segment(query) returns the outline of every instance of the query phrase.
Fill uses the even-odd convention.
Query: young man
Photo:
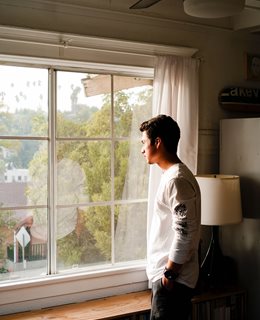
[[[180,130],[177,123],[170,117],[165,115],[160,115],[140,124],[140,130],[142,133],[142,142],[143,146],[141,151],[145,158],[148,164],[157,164],[163,171],[155,202],[153,218],[148,243],[148,257],[147,274],[149,279],[152,283],[152,297],[151,320],[159,319],[162,320],[188,320],[191,307],[191,301],[198,278],[199,271],[198,254],[198,248],[200,236],[200,220],[201,202],[199,186],[194,176],[184,163],[177,157],[177,149],[180,136]]]

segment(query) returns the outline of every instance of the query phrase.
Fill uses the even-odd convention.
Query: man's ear
[[[157,148],[161,145],[161,141],[162,142],[160,137],[157,137],[155,140],[155,145]]]

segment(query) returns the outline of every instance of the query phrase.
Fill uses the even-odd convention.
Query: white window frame
[[[109,39],[104,39],[38,31],[33,30],[4,27],[0,27],[0,63],[35,66],[47,66],[55,69],[60,68],[75,71],[99,70],[112,72],[131,75],[137,75],[145,77],[153,77],[155,56],[166,54],[188,56],[195,54],[197,50],[193,48],[167,46]],[[16,312],[31,310],[58,305],[83,301],[114,295],[148,289],[148,284],[144,263],[127,267],[117,267],[110,270],[102,270],[88,273],[83,271],[76,274],[67,274],[49,275],[43,278],[26,280],[10,283],[0,283],[0,315]]]

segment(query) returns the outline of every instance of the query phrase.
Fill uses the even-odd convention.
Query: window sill
[[[142,291],[148,289],[148,283],[144,265],[134,266],[103,271],[92,273],[79,273],[71,275],[65,274],[49,276],[41,279],[5,284],[0,284],[0,293],[1,297],[0,308],[2,315],[16,312],[20,312],[55,306],[63,304],[74,303],[128,293],[131,292]]]
[[[40,310],[33,312],[22,313],[14,315],[4,316],[3,320],[15,319],[20,320],[32,320],[36,317],[47,319],[67,319],[67,315],[74,319],[103,320],[118,318],[140,314],[148,313],[150,310],[150,290],[133,293],[123,295],[113,296],[105,299],[101,299],[84,302],[83,303],[61,306],[55,308]]]

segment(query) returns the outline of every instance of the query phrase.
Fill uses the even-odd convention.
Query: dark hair
[[[176,153],[177,151],[178,144],[180,137],[180,129],[176,121],[169,116],[165,115],[159,115],[148,120],[143,122],[140,126],[140,131],[142,132],[146,131],[147,137],[151,140],[151,144],[154,145],[156,138],[160,137],[166,149],[170,153]]]

